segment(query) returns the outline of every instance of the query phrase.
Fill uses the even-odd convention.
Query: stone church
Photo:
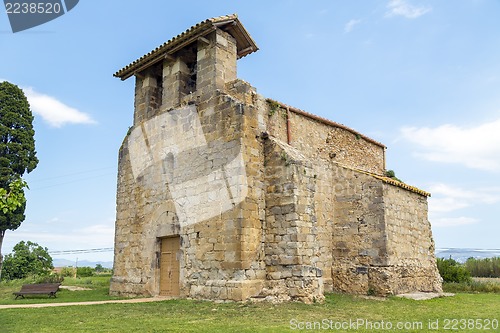
[[[111,289],[112,295],[162,295],[194,298],[241,301],[251,299],[321,301],[325,292],[387,295],[417,291],[441,291],[441,279],[437,270],[430,224],[427,217],[429,193],[387,177],[385,162],[386,146],[348,127],[260,95],[250,84],[237,78],[237,60],[259,50],[257,45],[235,14],[204,20],[113,74],[122,80],[135,77],[134,121],[124,140],[119,152],[114,268]]]

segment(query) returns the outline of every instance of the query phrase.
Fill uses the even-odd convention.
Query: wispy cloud
[[[433,226],[438,227],[453,227],[457,226],[475,224],[479,222],[479,220],[473,218],[465,217],[456,217],[448,218],[444,217],[442,218],[438,218],[434,219],[431,221]]]
[[[40,93],[29,87],[25,88],[21,86],[30,104],[31,109],[34,114],[38,115],[51,126],[59,128],[67,124],[94,124],[97,122],[91,118],[91,116],[65,104],[54,97]],[[9,81],[5,79],[0,78],[0,82]]]
[[[54,97],[40,93],[31,88],[25,88],[23,89],[30,104],[32,111],[37,115],[41,116],[43,120],[53,127],[61,127],[67,124],[95,124],[96,122],[91,117],[91,116],[65,104]]]
[[[27,231],[19,230],[9,235],[6,244],[6,253],[19,241],[28,239],[52,250],[74,250],[113,247],[114,231],[114,223],[111,222],[106,224],[99,224],[72,230],[62,228],[58,231],[47,231],[33,230]]]
[[[467,189],[447,184],[440,183],[431,185],[429,189],[433,195],[429,201],[429,213],[431,222],[433,226],[442,227],[448,227],[479,223],[478,219],[464,216],[454,217],[449,215],[456,213],[465,208],[482,205],[492,205],[500,203],[500,187],[479,188],[471,189]]]
[[[440,212],[450,212],[480,204],[487,204],[485,205],[495,204],[500,202],[500,187],[480,188],[467,190],[460,187],[450,185],[441,183],[430,185],[430,191],[433,195],[429,203],[432,211],[437,213]]]
[[[500,118],[498,120],[467,128],[448,124],[433,128],[425,127],[421,128],[413,127],[406,127],[401,129],[401,133],[403,138],[413,143],[420,148],[419,151],[415,152],[415,156],[428,160],[438,162],[460,164],[469,168],[490,171],[500,171]]]
[[[415,6],[411,4],[405,0],[390,0],[387,5],[388,10],[385,16],[388,17],[398,16],[402,16],[406,18],[413,19],[417,18],[431,11],[432,9],[431,7],[423,6]]]
[[[363,21],[359,19],[351,19],[350,21],[345,24],[344,29],[344,33],[350,33],[356,25],[360,24]]]

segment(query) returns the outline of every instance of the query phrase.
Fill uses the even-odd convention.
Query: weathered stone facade
[[[434,245],[427,216],[427,193],[385,177],[385,146],[347,127],[262,97],[247,83],[236,78],[236,60],[258,49],[236,16],[232,15],[207,20],[191,28],[115,74],[122,79],[136,76],[134,124],[123,142],[119,155],[114,272],[111,287],[111,294],[134,296],[168,294],[183,297],[240,301],[255,298],[311,302],[322,299],[325,291],[386,295],[414,291],[440,291],[441,287],[434,256]],[[162,246],[162,240],[173,238],[179,249],[172,252]]]

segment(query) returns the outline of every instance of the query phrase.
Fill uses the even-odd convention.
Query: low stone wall
[[[337,166],[334,173],[335,193],[335,217],[333,258],[334,262],[332,270],[334,290],[351,293],[388,295],[416,291],[441,291],[441,280],[435,263],[434,250],[430,224],[427,219],[427,197],[387,183],[367,174],[343,167]]]
[[[390,294],[397,294],[418,291],[441,292],[442,288],[441,284],[442,280],[436,267],[435,248],[430,223],[427,216],[428,208],[427,197],[412,192],[389,184],[384,184],[384,200],[387,241],[388,264],[391,268],[390,289]]]

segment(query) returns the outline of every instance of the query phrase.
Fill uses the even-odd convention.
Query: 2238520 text
[[[5,5],[7,14],[58,14],[62,12],[62,8],[60,3],[47,3],[43,2],[37,3],[10,2],[9,2],[8,1]]]

